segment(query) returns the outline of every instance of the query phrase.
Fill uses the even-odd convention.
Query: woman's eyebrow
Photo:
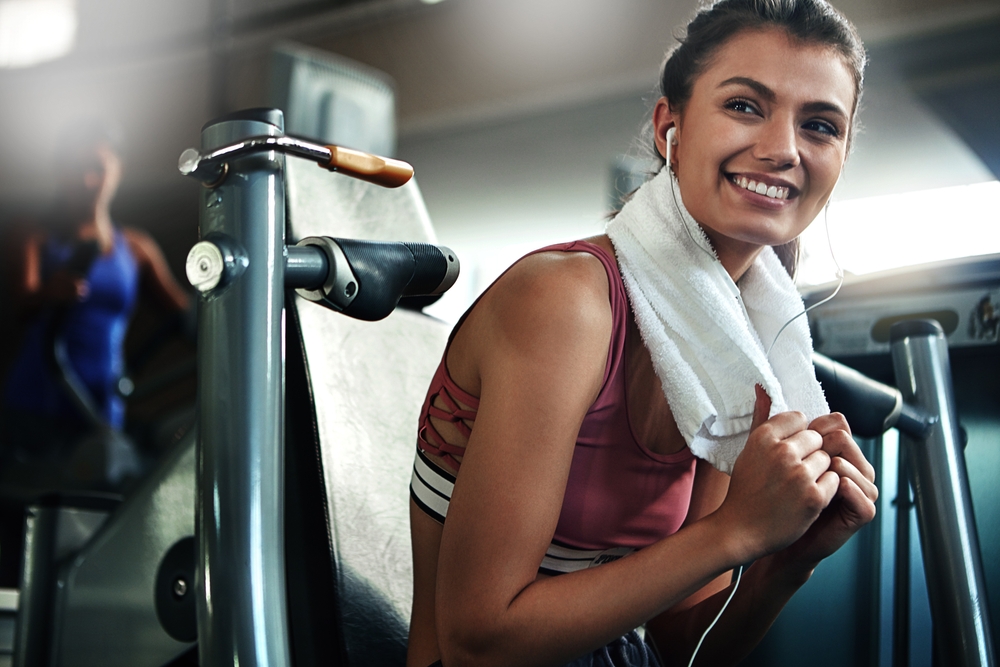
[[[762,97],[769,101],[773,102],[776,98],[775,92],[762,83],[751,78],[740,76],[736,76],[725,80],[719,84],[718,88],[722,88],[731,85],[743,85],[752,89]]]
[[[824,112],[833,113],[840,116],[845,120],[849,117],[846,111],[841,106],[831,102],[820,101],[808,102],[802,106],[802,110],[809,113],[820,113]]]
[[[777,98],[776,93],[766,85],[749,77],[739,76],[726,79],[719,84],[717,88],[723,88],[732,85],[740,85],[748,87],[752,89],[759,95],[769,102],[774,102]],[[841,116],[845,119],[849,117],[848,113],[839,105],[832,102],[822,101],[807,102],[802,106],[802,110],[809,113],[826,112],[834,113]]]

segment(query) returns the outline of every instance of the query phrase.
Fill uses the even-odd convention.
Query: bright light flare
[[[59,58],[69,53],[74,47],[77,28],[76,0],[0,0],[0,68],[23,68]]]
[[[844,201],[831,203],[829,211],[830,238],[834,254],[845,272],[861,275],[900,267],[968,256],[1000,253],[1000,181]],[[834,280],[836,275],[821,214],[802,236],[804,256],[799,275],[800,285],[814,285]]]

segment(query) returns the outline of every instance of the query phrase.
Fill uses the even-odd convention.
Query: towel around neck
[[[805,317],[801,297],[772,249],[766,246],[736,285],[718,259],[704,231],[685,209],[676,179],[667,167],[642,186],[609,224],[606,231],[613,244],[635,318],[678,427],[693,453],[728,474],[747,441],[755,403],[754,384],[760,384],[772,400],[771,415],[790,410],[801,411],[811,420],[830,411],[811,364],[812,343]],[[795,318],[787,328],[775,339],[783,325]],[[774,342],[769,357],[765,352]]]

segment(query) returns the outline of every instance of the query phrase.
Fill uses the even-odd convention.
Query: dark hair
[[[825,0],[720,0],[702,8],[688,25],[685,36],[678,37],[679,45],[669,52],[663,64],[660,79],[660,94],[668,99],[672,109],[682,110],[690,98],[694,81],[709,66],[714,55],[732,37],[747,30],[782,29],[792,37],[805,43],[827,45],[839,52],[852,75],[855,86],[855,97],[852,112],[853,125],[848,137],[848,146],[857,126],[857,112],[862,92],[864,70],[867,60],[866,52],[854,26]],[[789,276],[794,277],[799,251],[798,238],[788,243],[774,248]],[[662,167],[666,158],[654,151]]]
[[[660,80],[660,93],[670,101],[671,107],[682,110],[689,99],[694,81],[707,67],[716,51],[732,37],[743,31],[779,28],[802,42],[830,46],[841,54],[852,75],[855,86],[855,98],[852,116],[855,117],[862,91],[864,70],[867,58],[863,45],[853,25],[825,0],[720,0],[700,10],[687,27],[686,35],[678,38],[679,45],[669,52],[662,66]]]

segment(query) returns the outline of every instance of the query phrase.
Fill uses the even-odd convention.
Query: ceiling
[[[138,194],[180,188],[175,159],[184,148],[197,143],[200,126],[217,113],[266,103],[268,48],[278,40],[291,39],[353,58],[389,73],[396,80],[400,130],[402,137],[432,135],[650,90],[672,31],[694,11],[696,0],[614,0],[448,0],[431,6],[414,0],[79,0],[79,34],[76,52],[60,61],[22,70],[0,70],[0,121],[9,134],[0,158],[0,210],[12,209],[45,196],[57,128],[80,114],[102,114],[118,119],[128,136],[126,189]],[[998,20],[1000,0],[838,0],[834,2],[854,21],[873,52],[891,52],[896,44],[911,45],[961,27]],[[928,100],[944,93],[925,82]]]

